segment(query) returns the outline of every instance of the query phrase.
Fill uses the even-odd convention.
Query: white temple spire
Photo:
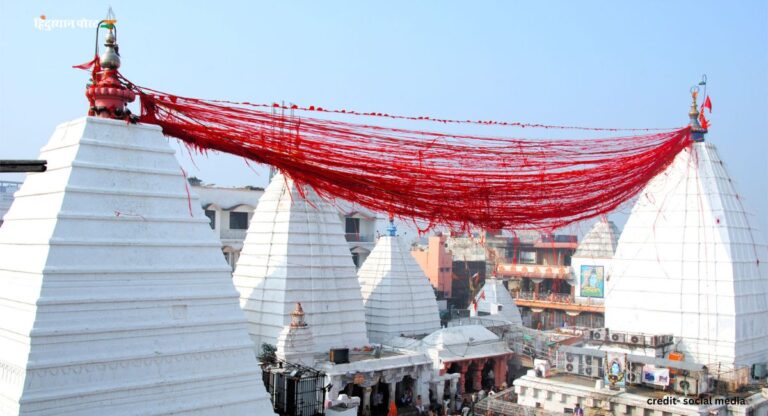
[[[606,326],[613,330],[662,334],[673,333],[678,347],[688,358],[701,364],[722,363],[733,365],[746,365],[768,361],[768,250],[759,232],[750,224],[751,220],[712,142],[697,141],[681,152],[666,170],[651,181],[641,193],[623,230],[613,263],[613,270],[606,286]],[[697,112],[694,105],[691,112],[692,128]]]
[[[294,182],[279,172],[272,179],[254,212],[238,263],[233,276],[235,285],[240,293],[240,301],[249,323],[249,333],[257,349],[262,343],[275,344],[279,334],[291,320],[291,314],[297,302],[301,303],[307,320],[312,326],[316,352],[327,352],[330,348],[361,347],[368,344],[365,328],[365,313],[354,266],[337,211],[308,187],[302,195]]]
[[[27,415],[229,414],[272,414],[272,410],[225,261],[218,240],[209,227],[195,195],[186,193],[186,179],[159,127],[103,118],[88,117],[59,125],[40,155],[49,165],[47,172],[28,175],[0,228],[0,317],[0,367],[5,372],[0,385],[0,413]]]
[[[365,305],[366,320],[368,335],[373,342],[382,342],[402,334],[407,336],[428,334],[440,328],[439,312],[434,291],[429,281],[410,253],[409,248],[397,237],[393,219],[390,219],[389,235],[380,237],[371,253],[358,271],[358,276]]]

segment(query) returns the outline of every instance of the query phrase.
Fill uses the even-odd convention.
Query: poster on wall
[[[580,272],[581,276],[580,281],[580,297],[600,298],[604,298],[604,267],[600,266],[582,265]]]
[[[667,387],[669,384],[670,375],[668,368],[658,368],[653,365],[643,365],[643,383]]]
[[[626,353],[608,352],[606,356],[605,365],[605,380],[606,385],[618,387],[625,387]]]

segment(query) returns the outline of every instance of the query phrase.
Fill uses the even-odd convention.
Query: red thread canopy
[[[424,221],[428,224],[427,229],[437,225],[466,230],[470,226],[492,229],[524,229],[553,230],[575,222],[608,213],[639,193],[650,180],[668,167],[677,154],[692,143],[689,127],[629,136],[591,139],[547,140],[481,136],[406,129],[309,117],[286,116],[270,110],[271,105],[206,100],[176,96],[127,83],[141,98],[141,122],[159,125],[166,135],[177,138],[199,150],[217,150],[276,167],[302,187],[310,186],[324,198],[339,198],[359,204],[371,210]],[[429,119],[339,110],[333,112],[394,118]],[[523,123],[465,121],[469,123],[519,125]],[[568,128],[559,126],[527,125],[537,127]],[[455,120],[437,120],[446,123],[462,123]]]

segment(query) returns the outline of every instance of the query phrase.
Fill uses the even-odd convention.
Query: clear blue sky
[[[406,114],[424,114],[452,118],[488,118],[557,124],[659,127],[686,125],[690,87],[706,72],[714,107],[710,140],[715,143],[764,236],[768,227],[768,142],[765,131],[768,120],[768,1],[636,1],[632,2],[598,1],[507,2],[425,1],[418,2],[228,1],[112,1],[117,18],[124,74],[139,84],[188,96],[262,102],[280,101]],[[0,1],[0,158],[35,158],[57,124],[84,115],[87,104],[83,93],[88,74],[69,68],[92,57],[94,32],[86,29],[55,29],[49,32],[37,30],[32,20],[43,13],[50,19],[103,18],[110,1]],[[190,174],[220,185],[266,185],[264,169],[250,170],[242,161],[224,156],[195,156],[196,167],[182,153],[179,157]],[[7,175],[0,179],[21,179]]]

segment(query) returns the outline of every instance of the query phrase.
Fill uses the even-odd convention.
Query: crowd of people
[[[441,401],[436,400],[430,396],[429,405],[422,403],[421,396],[418,396],[416,407],[420,416],[453,416],[457,415],[466,416],[471,415],[474,409],[474,404],[507,388],[506,383],[499,387],[491,386],[487,390],[482,389],[475,393],[460,394],[456,393],[453,402],[453,406],[451,406],[451,398],[449,393],[445,394]]]
[[[429,398],[424,398],[420,395],[414,396],[412,389],[407,387],[395,400],[384,404],[385,398],[381,391],[375,392],[372,396],[372,409],[366,408],[362,411],[363,416],[368,416],[374,414],[383,414],[385,408],[387,416],[395,416],[406,413],[413,414],[413,410],[404,413],[403,409],[414,409],[419,416],[468,416],[473,414],[474,404],[487,397],[496,395],[500,391],[507,389],[507,384],[503,383],[500,387],[491,386],[473,393],[461,394],[457,392],[452,403],[450,393],[446,393],[439,401],[434,397],[431,390]]]

